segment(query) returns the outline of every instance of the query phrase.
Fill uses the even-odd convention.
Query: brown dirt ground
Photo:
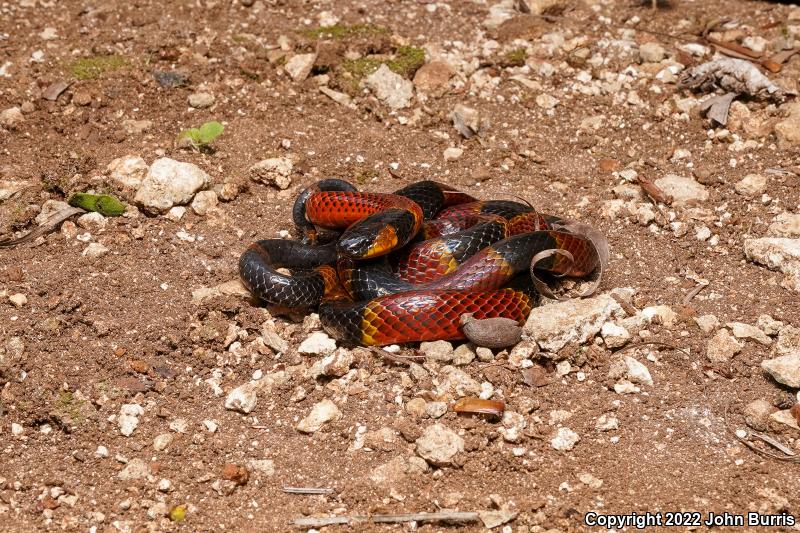
[[[721,143],[706,143],[708,123],[694,115],[689,122],[658,118],[654,110],[677,90],[669,85],[663,94],[639,90],[648,107],[616,106],[610,96],[572,96],[549,117],[514,85],[503,81],[490,101],[457,90],[397,114],[418,120],[403,126],[375,99],[363,94],[352,111],[319,94],[316,79],[294,84],[269,59],[265,46],[288,34],[299,51],[316,45],[294,30],[317,25],[317,13],[328,9],[348,24],[375,24],[391,29],[391,39],[417,44],[472,39],[489,6],[479,2],[441,2],[450,7],[427,13],[423,1],[320,2],[266,1],[247,7],[231,1],[29,2],[0,3],[0,65],[10,60],[12,77],[0,79],[0,109],[32,103],[18,129],[0,133],[0,178],[29,181],[23,193],[0,205],[0,231],[24,230],[41,202],[93,186],[111,159],[133,153],[151,162],[158,152],[204,167],[218,182],[235,181],[246,188],[234,201],[221,205],[226,216],[199,217],[190,212],[177,224],[162,217],[115,218],[94,238],[112,251],[98,260],[81,256],[85,244],[56,231],[39,244],[0,250],[0,290],[28,296],[22,309],[0,302],[0,341],[22,337],[25,354],[1,371],[0,436],[0,528],[5,531],[114,529],[192,530],[288,530],[292,518],[311,514],[433,511],[448,504],[464,511],[492,508],[491,493],[518,509],[513,531],[580,530],[583,514],[592,508],[610,512],[686,510],[744,512],[774,505],[765,490],[789,500],[787,511],[800,516],[798,466],[753,455],[726,431],[723,416],[729,404],[734,413],[756,398],[783,405],[791,395],[764,375],[758,366],[768,350],[750,341],[726,368],[711,372],[703,365],[706,336],[689,318],[693,313],[752,323],[763,313],[800,327],[797,296],[780,286],[781,275],[743,260],[742,239],[764,234],[772,216],[768,206],[736,195],[732,185],[747,173],[800,164],[797,151],[777,149],[768,135],[756,149],[733,154]],[[237,258],[249,242],[290,228],[290,203],[300,188],[324,176],[378,178],[364,186],[385,192],[431,176],[484,198],[520,196],[552,212],[590,221],[609,237],[613,257],[602,288],[636,287],[635,307],[664,304],[682,312],[676,327],[651,326],[652,338],[692,351],[690,358],[673,350],[655,350],[659,362],[648,364],[656,384],[644,394],[618,395],[607,387],[608,351],[585,363],[586,382],[569,377],[531,390],[513,370],[477,361],[463,370],[479,381],[490,380],[512,406],[531,398],[539,406],[522,442],[526,456],[515,458],[491,421],[444,415],[442,422],[462,432],[469,446],[456,467],[408,475],[392,484],[394,496],[367,476],[394,457],[413,455],[413,441],[430,421],[412,419],[397,405],[421,394],[421,385],[401,380],[406,368],[366,356],[357,362],[367,388],[339,403],[344,417],[309,437],[292,427],[318,400],[344,396],[325,383],[298,377],[264,397],[248,417],[227,410],[205,382],[217,368],[225,392],[248,380],[252,372],[312,362],[301,355],[241,361],[226,351],[222,341],[230,323],[256,334],[267,313],[234,296],[193,304],[191,291],[235,278]],[[721,238],[718,246],[650,229],[625,218],[611,221],[600,217],[601,201],[612,199],[617,179],[598,168],[600,158],[612,158],[653,178],[668,172],[687,174],[686,162],[670,162],[674,148],[691,149],[695,167],[712,174],[710,207],[727,206],[733,223],[712,229]],[[668,32],[687,19],[691,27],[724,14],[774,37],[791,7],[767,2],[685,2],[655,11],[632,1],[597,3],[615,25],[638,14],[642,28]],[[447,116],[457,102],[479,108],[493,122],[484,139],[464,141],[465,153],[458,161],[443,163],[442,152],[457,136]],[[297,161],[293,187],[283,193],[246,180],[248,166],[266,157],[290,154]],[[564,15],[583,22],[536,22],[535,35],[566,28],[594,44],[607,32],[587,5],[571,1]],[[175,134],[212,118],[228,124],[212,155],[175,149]],[[273,459],[275,475],[252,474],[248,483],[222,495],[211,488],[226,463],[245,465],[251,459]],[[127,66],[94,79],[73,80],[67,66],[73,57],[113,52],[126,57]],[[557,452],[549,446],[548,413],[556,408],[573,412],[568,424],[583,438],[571,452]],[[358,426],[398,429],[403,438],[385,451],[348,451]],[[118,481],[121,457],[151,461],[156,480],[169,478],[174,490],[161,494],[153,481]],[[797,176],[771,177],[766,193],[788,207],[800,205]],[[125,438],[110,419],[127,402],[146,407],[135,434]],[[147,517],[148,506],[157,501],[192,505],[183,524]],[[153,439],[178,417],[190,424],[163,453],[153,450]],[[164,90],[151,79],[152,69],[188,72],[189,86]],[[602,113],[625,125],[578,136],[581,119]],[[218,97],[211,109],[190,110],[185,101],[203,83]],[[712,282],[685,310],[681,302],[694,285],[684,280],[689,268]],[[336,490],[330,497],[283,494],[283,485],[329,486]],[[41,495],[54,486],[78,497],[73,507],[64,502],[46,513],[52,501]],[[42,100],[40,90],[61,79],[75,82],[55,101]],[[595,420],[603,413],[615,413],[621,428],[609,434],[595,431]],[[128,117],[153,121],[145,134],[124,134],[120,123]],[[569,80],[556,74],[545,87],[558,97]],[[605,482],[598,490],[583,485],[577,477],[586,471]],[[658,40],[671,52],[678,42],[637,31],[636,40]],[[777,78],[796,80],[800,60],[793,60]],[[179,229],[204,238],[190,244],[174,237]],[[46,27],[56,27],[58,39],[44,42],[38,35]],[[92,96],[88,107],[71,102],[82,91]],[[24,426],[24,437],[11,437],[11,422]],[[797,446],[797,435],[786,431],[775,435]],[[202,428],[207,418],[220,424],[216,434]],[[303,401],[290,400],[298,385],[308,393]],[[32,52],[45,50],[44,63],[29,62]],[[94,456],[99,444],[110,450],[107,459]],[[442,525],[419,525],[420,531],[440,531]],[[396,177],[388,172],[389,162],[400,162]],[[293,346],[302,339],[302,328],[295,328]]]

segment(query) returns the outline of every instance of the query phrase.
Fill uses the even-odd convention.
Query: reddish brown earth
[[[750,401],[762,399],[783,410],[796,402],[796,389],[780,386],[760,369],[774,350],[748,339],[739,353],[723,364],[711,364],[705,354],[709,338],[692,317],[714,313],[722,325],[732,321],[755,324],[762,313],[800,328],[799,296],[781,285],[784,276],[744,259],[743,240],[764,236],[776,213],[800,209],[797,147],[777,143],[773,128],[788,108],[754,99],[744,103],[763,128],[736,134],[756,143],[736,152],[727,140],[708,140],[709,122],[693,111],[681,118],[675,101],[690,95],[640,66],[636,45],[659,41],[670,59],[691,61],[678,47],[694,40],[707,22],[728,16],[742,32],[727,37],[763,36],[770,47],[800,19],[797,7],[767,2],[674,2],[657,10],[629,0],[557,3],[557,20],[519,15],[496,31],[480,29],[491,5],[475,1],[242,2],[25,2],[0,3],[0,66],[10,63],[0,81],[0,110],[21,106],[24,121],[0,129],[0,180],[23,184],[18,192],[0,202],[0,236],[18,236],[35,226],[33,219],[43,202],[90,189],[120,193],[104,178],[109,161],[132,153],[150,163],[161,155],[196,164],[212,175],[214,185],[238,183],[240,194],[205,217],[189,210],[179,222],[142,213],[109,219],[103,231],[66,226],[35,243],[0,249],[0,522],[2,531],[289,530],[292,519],[305,516],[507,509],[516,513],[508,531],[582,531],[585,512],[785,512],[799,517],[800,466],[755,454],[736,440],[732,429],[747,428],[741,412]],[[433,400],[443,364],[429,361],[426,378],[366,350],[355,350],[354,370],[345,379],[304,376],[316,359],[296,352],[308,331],[283,317],[274,321],[291,348],[281,356],[251,347],[270,313],[235,294],[193,302],[191,292],[235,279],[237,258],[251,241],[291,229],[290,202],[305,185],[330,176],[353,180],[368,190],[391,191],[416,180],[434,178],[483,198],[522,197],[544,211],[588,221],[608,236],[613,254],[600,290],[632,286],[635,309],[667,304],[678,314],[674,324],[649,324],[649,339],[682,349],[649,346],[624,352],[647,364],[655,384],[633,394],[617,394],[607,373],[614,356],[601,342],[566,346],[556,358],[572,361],[572,373],[531,388],[503,352],[459,368],[479,383],[486,381],[527,424],[517,443],[505,442],[496,420],[446,414],[437,421],[460,434],[466,446],[447,467],[409,468],[381,484],[370,475],[393,459],[419,466],[414,442],[434,420],[409,414],[404,406],[415,397]],[[477,77],[458,66],[453,86],[396,112],[340,75],[346,54],[393,54],[403,44],[450,51],[480,67]],[[682,210],[662,205],[655,220],[639,224],[636,215],[603,216],[621,178],[608,167],[630,168],[653,181],[669,173],[696,177],[708,188],[711,221],[696,221]],[[284,370],[290,377],[262,396],[248,416],[224,408],[225,395],[260,370],[265,377]],[[617,92],[588,95],[572,91],[577,71],[620,73],[633,64],[640,74]],[[269,156],[293,159],[292,186],[284,192],[248,179],[248,167]],[[212,154],[178,149],[174,141],[179,132],[209,119],[227,124]],[[278,44],[281,35],[288,37],[288,54],[319,51],[316,70],[306,81],[293,82],[283,70]],[[386,28],[386,33],[318,40],[302,31],[317,28],[324,10],[344,24]],[[480,138],[461,139],[449,116],[456,103],[476,108],[490,122]],[[315,404],[328,398],[343,415],[309,436],[294,428]],[[125,58],[120,68],[77,80],[73,60],[109,54]],[[132,436],[120,435],[118,418],[122,404],[139,404],[144,411]],[[753,198],[735,192],[734,184],[751,172],[769,176],[764,191]],[[362,428],[387,431],[394,439],[371,450],[353,449]],[[581,439],[570,452],[553,450],[550,440],[559,425],[570,427]],[[799,431],[774,422],[764,431],[800,454]],[[796,90],[800,61],[796,56],[770,77],[785,88]],[[317,90],[326,67],[331,88],[354,95],[354,108],[341,106]],[[153,69],[187,74],[187,86],[164,89],[152,78]],[[87,232],[110,251],[97,259],[81,255],[87,244],[74,236]],[[527,46],[529,73],[515,71],[504,53]],[[150,465],[145,477],[125,481],[117,476],[134,459]],[[201,89],[216,96],[211,108],[191,109],[186,98]],[[333,494],[320,496],[286,494],[283,486],[331,487]],[[608,58],[603,67],[586,66],[573,52],[582,47]],[[619,38],[619,28],[629,28],[632,51],[623,54],[607,42]],[[54,101],[43,99],[42,91],[62,79],[71,85]],[[601,433],[595,426],[601,414],[618,418],[619,429]],[[128,119],[153,121],[143,133],[127,133],[121,124]],[[686,277],[693,271],[711,284],[684,305],[696,283]],[[695,238],[695,227],[706,225],[718,239],[716,246]],[[561,101],[549,115],[535,99],[544,92]],[[164,514],[179,505],[188,506],[184,522],[173,522]],[[445,162],[442,151],[453,145],[464,149],[460,159]],[[553,33],[576,44],[547,51]],[[689,231],[678,237],[669,225],[670,211]],[[599,129],[580,127],[585,118],[605,115]],[[273,474],[252,468],[253,460],[272,460]],[[538,90],[509,79],[515,73],[541,84]],[[156,436],[173,436],[166,450],[153,449]],[[460,526],[418,525],[420,531],[458,530]],[[375,525],[354,530],[402,530],[402,525]],[[20,293],[28,300],[18,309],[8,297]],[[477,57],[491,38],[500,48]],[[169,428],[178,418],[187,422],[183,433]],[[676,148],[691,151],[689,159],[673,158]],[[42,39],[44,28],[55,28],[56,39]],[[539,73],[543,62],[553,65],[552,76]],[[190,243],[175,236],[181,230],[197,238]],[[633,89],[642,103],[624,103]],[[215,376],[221,396],[205,381]],[[237,337],[242,349],[227,350]]]

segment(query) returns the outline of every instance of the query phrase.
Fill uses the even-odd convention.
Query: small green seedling
[[[224,130],[224,126],[220,123],[216,121],[203,123],[199,128],[193,128],[181,132],[178,138],[178,142],[181,147],[189,147],[199,151],[207,148]]]
[[[106,216],[121,216],[125,211],[125,204],[114,197],[109,195],[99,195],[84,193],[75,193],[68,199],[68,204],[74,207],[78,207],[90,211],[94,211]]]

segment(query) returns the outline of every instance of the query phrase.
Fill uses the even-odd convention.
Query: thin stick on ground
[[[39,226],[31,231],[27,234],[19,238],[0,241],[0,248],[17,246],[17,245],[32,241],[40,236],[43,236],[53,231],[63,222],[74,215],[79,214],[86,213],[86,210],[76,207],[67,207],[55,213]]]
[[[329,488],[297,487],[285,486],[281,488],[284,493],[299,494],[318,495],[323,494],[331,494],[335,491],[333,488]]]
[[[711,283],[702,283],[697,285],[694,289],[687,294],[682,303],[684,306],[688,305],[693,298],[698,294],[706,287]]]
[[[770,451],[757,446],[746,438],[741,437],[731,428],[728,418],[728,414],[730,407],[730,401],[726,406],[723,416],[723,422],[727,431],[734,436],[734,438],[755,453],[762,456],[780,461],[795,463],[800,463],[800,456],[795,455],[793,451],[772,437],[756,432],[750,432],[751,435],[770,445],[782,451],[785,455],[779,455]]]
[[[298,518],[293,521],[293,525],[304,527],[322,527],[330,525],[341,525],[365,522],[382,523],[425,522],[451,522],[466,523],[478,521],[479,517],[478,512],[436,512],[434,513],[392,514],[380,515],[367,515],[333,516],[317,518]]]

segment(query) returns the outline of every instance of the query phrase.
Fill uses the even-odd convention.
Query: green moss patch
[[[120,69],[128,65],[128,61],[123,56],[117,55],[100,55],[84,58],[80,58],[71,62],[68,67],[69,72],[77,79],[82,80],[96,79],[108,72]]]
[[[503,56],[503,60],[502,62],[504,66],[516,67],[523,66],[527,58],[527,53],[524,48],[518,48],[513,50],[509,51]]]
[[[383,27],[365,24],[349,25],[336,24],[328,27],[323,27],[307,30],[301,30],[297,33],[309,38],[322,39],[331,39],[336,40],[354,37],[366,37],[382,35],[390,33],[388,29]]]

